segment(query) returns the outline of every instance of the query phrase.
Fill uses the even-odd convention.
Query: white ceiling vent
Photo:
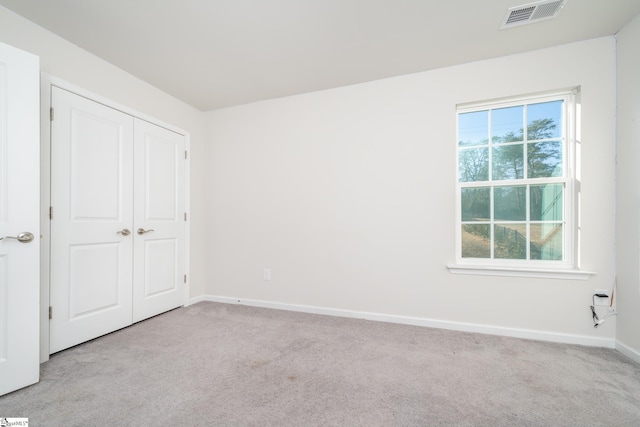
[[[567,0],[546,0],[509,8],[501,24],[500,29],[504,29],[522,25],[529,24],[553,18],[557,15],[564,5]]]

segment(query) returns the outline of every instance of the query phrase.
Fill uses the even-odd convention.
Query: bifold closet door
[[[184,301],[184,285],[185,263],[184,255],[185,229],[185,203],[184,198],[185,178],[185,137],[169,130],[139,119],[135,119],[134,156],[135,160],[134,175],[134,222],[135,226],[134,257],[133,320],[135,322],[183,305]]]
[[[56,87],[52,87],[52,104],[55,110],[54,119],[51,123],[51,203],[52,207],[51,240],[50,304],[52,308],[52,317],[50,321],[50,354],[132,324],[133,251],[133,117],[111,108]]]

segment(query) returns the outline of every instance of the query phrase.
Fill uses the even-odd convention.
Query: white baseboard
[[[200,296],[188,299],[188,301],[186,306],[191,306],[189,305],[195,304],[199,302],[206,301],[213,301],[209,299],[208,300],[208,296],[202,295]]]
[[[266,301],[208,295],[203,295],[190,300],[189,305],[204,301],[277,309],[291,311],[367,320],[436,328],[466,332],[470,332],[510,337],[598,347],[617,348],[617,342],[613,339],[530,330],[500,327],[477,324],[447,321],[432,319],[393,315],[335,309],[312,306],[290,304]]]
[[[616,349],[623,354],[638,363],[640,363],[640,351],[633,349],[632,348],[627,346],[619,341],[616,341],[615,346]]]

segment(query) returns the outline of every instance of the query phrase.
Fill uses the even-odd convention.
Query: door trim
[[[49,215],[51,184],[51,123],[50,119],[51,97],[51,87],[55,86],[153,124],[167,129],[185,137],[185,150],[190,153],[190,133],[182,129],[74,85],[70,83],[46,73],[41,73],[40,95],[41,115],[41,212],[41,258],[40,292],[41,297],[40,306],[40,363],[49,360],[50,342],[49,319],[50,289],[50,233],[51,229]],[[184,305],[189,305],[190,285],[190,225],[191,221],[190,202],[190,155],[185,159],[184,195],[185,211],[187,215],[185,223],[185,244],[184,249],[186,282],[184,288]]]

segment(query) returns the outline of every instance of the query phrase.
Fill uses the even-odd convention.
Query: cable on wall
[[[592,304],[590,307],[592,313],[592,317],[594,322],[594,328],[598,328],[602,324],[610,317],[619,314],[614,306],[614,302],[615,292],[617,284],[617,277],[614,281],[612,289],[610,295],[610,300],[609,305],[605,314],[601,319],[596,312],[595,305],[595,298],[605,298],[609,295],[596,293],[592,295]]]

